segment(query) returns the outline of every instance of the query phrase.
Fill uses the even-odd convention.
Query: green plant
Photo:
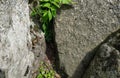
[[[37,77],[38,78],[55,78],[55,71],[52,69],[48,69],[46,65],[47,64],[42,63],[40,66],[39,73]]]
[[[43,31],[45,34],[46,39],[49,39],[46,37],[52,36],[48,33],[50,33],[49,28],[51,27],[49,27],[52,20],[55,18],[57,9],[59,9],[60,8],[62,4],[69,4],[73,2],[70,0],[37,0],[37,4],[34,8],[31,13],[31,16],[34,16],[39,17],[39,21],[42,23],[42,27]]]

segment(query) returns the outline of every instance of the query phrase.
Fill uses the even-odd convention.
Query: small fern
[[[55,78],[55,71],[54,70],[49,68],[49,70],[46,64],[45,63],[41,63],[40,66],[39,70],[39,74],[38,74],[37,78]]]
[[[52,20],[52,19],[56,17],[56,13],[57,9],[59,9],[60,8],[62,4],[69,4],[73,2],[70,0],[38,0],[38,5],[35,6],[31,13],[31,16],[35,16],[40,17],[39,20],[42,24],[42,27],[43,31],[45,34],[46,39],[48,40],[49,38],[46,37],[50,35],[49,33],[50,33],[48,30],[50,23]]]

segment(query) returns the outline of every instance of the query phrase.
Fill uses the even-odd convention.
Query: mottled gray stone
[[[46,45],[45,41],[44,34],[39,28],[39,24],[36,23],[32,21],[32,18],[31,21],[31,30],[30,28],[31,34],[30,32],[31,36],[32,40],[31,38],[32,44],[32,51],[34,54],[34,59],[35,59],[33,63],[33,67],[31,69],[31,74],[29,78],[36,78],[36,77],[39,73],[39,69],[41,62],[44,62],[46,58],[46,53],[45,55],[46,49]]]
[[[95,56],[92,62],[91,62],[89,67],[86,71],[83,78],[119,78],[120,76],[120,29],[119,32],[117,34],[113,34],[109,40],[105,40],[107,41],[105,42],[101,45],[99,49],[98,48]]]
[[[120,0],[74,0],[75,4],[73,4],[73,7],[68,6],[66,5],[61,8],[58,12],[59,12],[55,21],[56,42],[57,44],[60,61],[60,65],[65,67],[65,70],[69,77],[76,78],[80,78],[84,72],[84,71],[94,53],[92,54],[87,54],[90,52],[105,39],[108,35],[117,30],[120,28]]]
[[[32,65],[32,64],[34,57],[33,53],[29,50],[31,50],[31,42],[30,32],[29,28],[30,28],[29,11],[28,4],[28,0],[0,0],[0,67],[1,73],[2,71],[4,76],[5,74],[5,78],[29,78],[30,68]],[[3,75],[2,77],[0,72],[0,78],[4,78]]]

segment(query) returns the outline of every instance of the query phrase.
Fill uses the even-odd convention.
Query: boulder
[[[96,54],[94,58],[90,64],[83,77],[84,78],[119,78],[120,76],[120,29],[119,32],[115,33],[117,34],[112,35],[110,39],[109,39],[100,46],[98,50],[97,48]]]
[[[0,0],[0,78],[29,78],[30,73],[30,69],[32,65],[34,59],[34,55],[33,54],[31,51],[31,45],[30,28],[29,11],[28,4],[28,0]]]
[[[120,27],[120,1],[118,0],[73,0],[75,3],[71,5],[63,5],[59,11],[58,12],[57,18],[55,20],[55,35],[57,47],[59,49],[57,49],[59,57],[60,66],[65,68],[65,71],[67,75],[68,73],[68,77],[75,78],[81,78],[81,77],[86,69],[86,68],[96,52],[93,51],[95,47],[96,47],[102,42],[103,42],[106,37],[113,32],[119,29]]]

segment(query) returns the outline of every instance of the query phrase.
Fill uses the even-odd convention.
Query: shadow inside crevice
[[[52,39],[50,41],[46,41],[46,54],[49,60],[50,60],[53,67],[56,71],[59,75],[60,73],[61,78],[67,78],[68,76],[65,72],[65,71],[64,67],[60,67],[60,63],[58,51],[57,45],[55,37],[56,36],[55,31],[54,23],[55,25],[54,20],[54,19],[49,23],[51,23],[50,26],[49,31],[50,31],[52,35]]]
[[[111,34],[102,42],[92,50],[86,54],[86,55],[80,63],[76,69],[76,71],[74,73],[71,78],[83,78],[83,77],[90,65],[92,61],[96,55],[97,53],[98,48],[99,49],[101,45],[107,42],[109,46],[109,44],[112,44],[113,47],[120,51],[120,44],[118,45],[114,45],[113,43],[109,43],[108,41],[114,37],[115,38],[117,37],[115,37],[117,33],[120,33],[120,29],[116,31]],[[120,39],[120,36],[117,38]],[[116,43],[118,43],[117,41]]]
[[[55,19],[52,19],[52,20],[49,24],[48,30],[49,28],[48,32],[49,31],[51,35],[50,38],[51,38],[50,41],[47,41],[46,39],[46,54],[49,60],[50,60],[53,67],[61,77],[62,78],[68,78],[68,76],[65,70],[65,67],[64,66],[60,66],[60,62],[58,49],[56,41],[55,25]],[[61,12],[61,10],[66,10],[74,8],[72,5],[62,5],[61,7],[57,12],[58,16]]]
[[[0,69],[0,78],[6,78],[5,71],[4,71]]]

